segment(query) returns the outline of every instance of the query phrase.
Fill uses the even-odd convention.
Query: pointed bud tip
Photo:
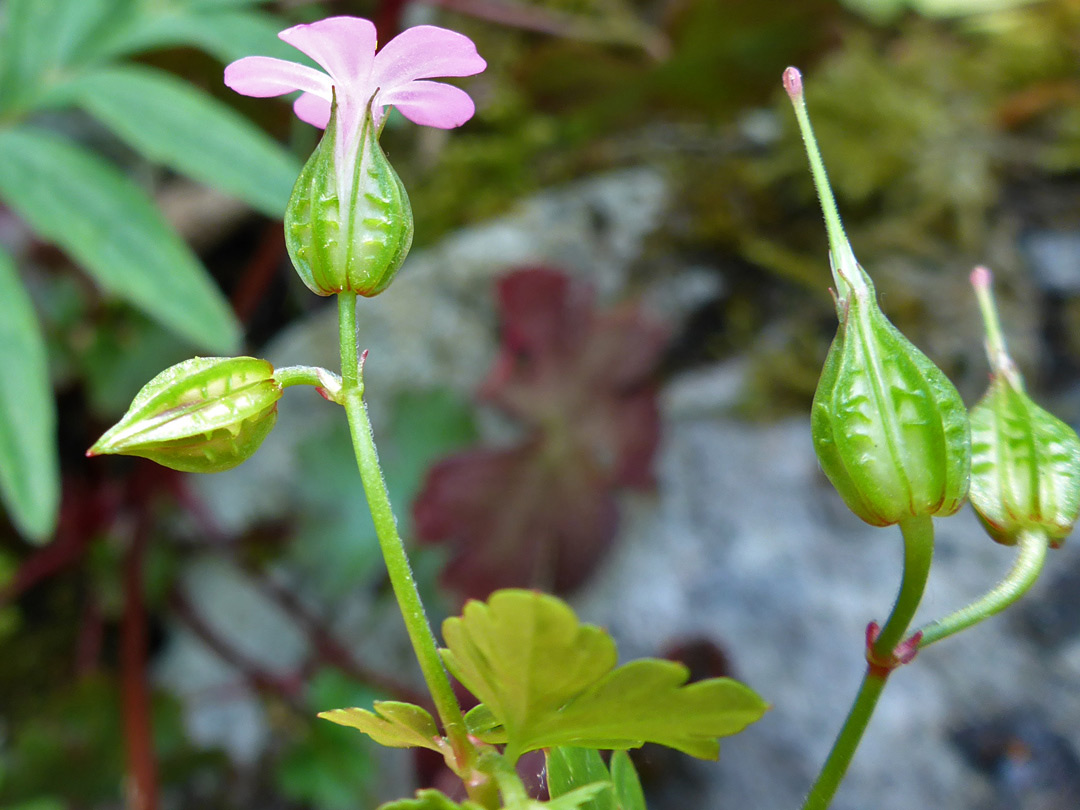
[[[797,68],[792,66],[787,68],[783,74],[783,81],[784,89],[792,100],[795,101],[802,96],[803,89],[801,72]]]
[[[970,273],[970,283],[977,289],[990,289],[992,282],[992,274],[990,270],[983,266],[978,266]]]

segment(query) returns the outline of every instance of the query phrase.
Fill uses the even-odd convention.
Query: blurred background
[[[489,69],[460,83],[477,102],[477,115],[459,131],[425,130],[392,114],[381,142],[412,196],[417,241],[393,288],[358,307],[368,398],[391,493],[434,623],[499,586],[557,591],[616,637],[624,656],[663,655],[685,661],[697,677],[734,674],[774,704],[757,727],[724,743],[719,764],[645,748],[637,758],[653,808],[796,807],[829,746],[861,676],[863,627],[887,613],[899,576],[900,534],[859,524],[819,473],[809,440],[808,408],[835,325],[823,225],[780,73],[791,63],[803,68],[811,114],[855,253],[874,277],[887,315],[949,374],[972,405],[988,378],[968,272],[978,262],[993,268],[1008,341],[1038,401],[1075,426],[1080,408],[1080,1],[991,0],[0,0],[0,732],[0,809],[366,808],[426,785],[449,786],[437,760],[369,745],[362,735],[314,719],[318,711],[386,698],[426,701],[381,564],[341,413],[306,388],[287,391],[276,430],[246,466],[197,478],[129,458],[85,459],[84,453],[158,371],[191,355],[243,354],[336,368],[336,308],[309,293],[289,267],[280,221],[293,182],[320,133],[295,119],[287,102],[237,97],[220,83],[223,64],[251,53],[304,61],[276,31],[338,13],[374,19],[384,42],[408,25],[436,23],[472,36]],[[1036,591],[1006,616],[929,650],[894,678],[835,807],[1075,810],[1080,801],[1080,557],[1068,546],[1052,555]],[[938,616],[982,593],[1009,567],[1012,552],[988,541],[968,511],[939,524],[938,557],[921,618]]]

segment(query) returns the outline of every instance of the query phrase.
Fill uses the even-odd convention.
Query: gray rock
[[[1064,295],[1074,295],[1080,292],[1080,231],[1067,231],[1040,230],[1027,233],[1020,240],[1021,249],[1036,279],[1043,290]]]
[[[675,382],[665,395],[665,434],[659,466],[660,488],[655,500],[632,498],[627,504],[624,538],[577,606],[583,618],[610,628],[626,658],[655,654],[679,637],[710,636],[732,657],[737,675],[773,704],[770,712],[756,726],[724,743],[719,763],[697,765],[711,786],[706,806],[762,810],[799,805],[844,718],[864,671],[864,629],[869,619],[884,620],[899,582],[902,546],[898,529],[869,528],[849,514],[817,467],[806,418],[760,427],[690,405],[718,394],[717,380],[729,380],[735,369],[722,367]],[[988,782],[968,765],[950,737],[958,718],[986,717],[1022,702],[1045,710],[1069,745],[1079,744],[1080,715],[1074,715],[1078,657],[1049,654],[1027,640],[1025,629],[1006,614],[928,649],[893,675],[833,808],[840,810],[984,807]],[[1011,565],[1013,552],[986,539],[972,513],[936,521],[938,538],[934,569],[916,624],[947,614],[988,590]]]

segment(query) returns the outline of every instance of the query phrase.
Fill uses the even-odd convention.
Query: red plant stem
[[[405,4],[405,0],[381,0],[374,18],[379,42],[387,42],[401,30],[401,19]]]
[[[64,569],[75,564],[82,558],[90,541],[90,534],[82,535],[74,533],[59,535],[54,542],[35,552],[23,561],[10,581],[0,589],[0,606],[15,601],[26,591]]]
[[[22,561],[11,580],[0,589],[0,606],[16,601],[27,591],[63,570],[80,562],[100,530],[111,523],[116,509],[116,492],[69,479],[65,481],[59,524],[55,537],[51,543],[35,551]]]
[[[120,655],[123,722],[128,762],[129,790],[128,803],[132,810],[156,810],[158,802],[157,779],[157,766],[154,748],[150,694],[146,676],[147,640],[147,617],[143,594],[143,569],[150,528],[150,511],[147,504],[141,504],[124,565],[123,582],[125,604],[122,622]]]
[[[237,317],[241,323],[248,324],[277,274],[285,249],[285,244],[280,221],[268,225],[261,235],[254,254],[241,273],[239,280],[230,297],[230,302]]]

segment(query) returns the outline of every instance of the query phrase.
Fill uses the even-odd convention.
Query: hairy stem
[[[471,769],[475,756],[475,748],[468,739],[461,710],[439,653],[433,633],[427,619],[391,506],[373,438],[372,430],[363,398],[363,388],[356,342],[355,293],[347,292],[338,294],[340,351],[342,367],[342,397],[348,420],[355,454],[376,532],[391,584],[405,622],[408,634],[443,727],[454,751],[461,772]]]
[[[1029,530],[1020,533],[1018,540],[1018,553],[1012,569],[993,589],[974,602],[948,615],[925,626],[918,644],[920,649],[974,625],[991,616],[1000,612],[1016,601],[1028,591],[1037,579],[1043,567],[1049,543],[1045,531]]]
[[[341,381],[337,375],[321,367],[301,366],[288,366],[275,369],[273,377],[283,388],[299,385],[310,385],[324,390],[328,398],[335,402],[340,395]]]

